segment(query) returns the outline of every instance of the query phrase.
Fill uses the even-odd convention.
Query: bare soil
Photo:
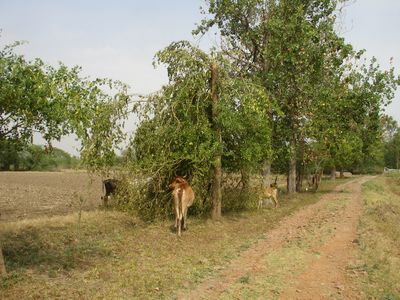
[[[13,221],[23,219],[35,218],[45,216],[63,215],[78,210],[79,204],[77,203],[80,197],[84,200],[83,207],[86,210],[96,207],[101,204],[102,186],[100,177],[89,176],[87,172],[71,171],[63,172],[0,172],[0,220],[5,221]]]
[[[352,277],[351,267],[356,260],[356,252],[358,244],[357,233],[357,226],[361,211],[361,184],[367,181],[371,177],[362,177],[339,186],[332,192],[323,196],[318,203],[308,206],[283,219],[276,228],[267,232],[264,237],[235,259],[231,263],[227,268],[212,278],[206,280],[190,291],[184,290],[178,293],[177,298],[182,299],[231,299],[262,298],[269,299],[273,298],[286,299],[361,299],[362,295]],[[273,278],[278,279],[279,283],[273,283]]]

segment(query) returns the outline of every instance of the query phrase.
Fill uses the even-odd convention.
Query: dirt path
[[[357,242],[357,226],[361,210],[361,184],[367,181],[372,177],[361,177],[339,186],[332,192],[321,197],[320,201],[301,210],[281,221],[274,229],[267,231],[266,235],[235,259],[231,263],[227,268],[214,277],[203,282],[190,291],[186,290],[177,294],[177,299],[311,299],[361,299],[360,293],[352,282],[351,266],[355,261]]]

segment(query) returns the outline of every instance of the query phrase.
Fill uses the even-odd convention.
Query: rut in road
[[[357,299],[361,297],[360,293],[352,283],[352,279],[349,272],[354,261],[357,244],[357,226],[361,210],[361,185],[373,177],[361,177],[336,187],[335,190],[321,197],[320,201],[284,218],[275,229],[269,230],[256,244],[245,251],[220,273],[214,277],[206,280],[190,291],[184,290],[177,293],[177,299],[240,299],[249,298],[310,299],[329,299],[333,298],[350,299]]]

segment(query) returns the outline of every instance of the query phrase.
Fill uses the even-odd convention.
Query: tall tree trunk
[[[0,245],[0,277],[4,275],[6,275],[6,271],[4,258],[3,256],[1,244]]]
[[[289,160],[287,184],[287,190],[288,194],[291,194],[296,192],[296,177],[297,173],[296,168],[297,159],[296,154],[296,146],[294,134],[292,132],[293,136],[289,143],[289,150],[290,160]],[[294,129],[292,129],[293,131],[294,132]]]
[[[297,192],[301,192],[303,184],[304,178],[304,166],[300,166],[297,171],[296,182],[296,190]]]
[[[211,218],[215,220],[221,217],[221,200],[222,196],[221,189],[222,171],[221,158],[221,151],[217,150],[214,156],[213,167],[213,181],[211,189],[211,201],[212,203]],[[222,143],[221,129],[218,123],[217,106],[218,99],[217,90],[217,85],[218,67],[214,62],[211,66],[211,88],[212,110],[212,124],[214,135],[215,140],[220,146]]]
[[[212,186],[211,191],[212,207],[211,214],[211,218],[215,220],[221,217],[221,200],[222,196],[221,189],[221,179],[222,175],[221,162],[221,156],[217,157],[217,155],[214,159],[214,177]]]
[[[289,194],[295,193],[296,191],[296,174],[297,176],[296,167],[296,149],[295,145],[294,138],[290,141],[289,149],[290,149],[289,155],[290,153],[290,157],[289,164],[287,190]]]
[[[296,158],[294,155],[292,158],[291,156],[289,163],[288,182],[288,193],[291,194],[296,192]]]
[[[301,192],[303,184],[303,182],[305,174],[305,165],[304,161],[305,145],[305,139],[302,137],[300,140],[298,149],[299,151],[298,155],[296,155],[297,158],[300,163],[298,164],[296,172],[297,172],[296,183],[296,190],[297,192]]]
[[[342,167],[340,170],[340,178],[344,178],[344,171]]]
[[[336,167],[335,166],[331,169],[331,173],[330,178],[331,180],[335,180],[336,178]]]
[[[290,114],[290,118],[291,126],[290,124],[291,136],[289,142],[289,159],[287,187],[287,191],[289,195],[290,194],[296,193],[296,177],[297,173],[296,169],[297,159],[297,150],[298,144],[297,146],[296,131],[297,133],[296,124],[296,114],[292,111]]]
[[[265,160],[263,163],[262,172],[262,179],[263,187],[265,188],[270,186],[271,182],[271,177],[270,179],[271,171],[271,163],[269,160]]]

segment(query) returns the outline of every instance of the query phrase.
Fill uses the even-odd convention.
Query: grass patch
[[[24,280],[24,274],[17,272],[10,272],[0,278],[0,285],[2,289],[5,289],[10,287],[18,283],[19,282]]]
[[[363,190],[364,208],[359,227],[360,233],[360,241],[361,257],[363,264],[359,267],[367,276],[361,277],[360,284],[368,298],[381,299],[400,299],[400,226],[400,196],[396,192],[400,178],[400,175],[392,175],[388,176],[381,176],[363,185]]]
[[[299,193],[292,197],[280,195],[281,208],[227,214],[219,221],[215,222],[198,218],[189,218],[189,228],[180,239],[171,228],[172,221],[162,221],[150,224],[145,224],[124,213],[108,211],[83,212],[79,230],[77,224],[77,213],[66,216],[4,223],[0,233],[6,264],[11,278],[2,280],[1,291],[5,298],[12,299],[37,298],[79,298],[138,299],[171,298],[178,289],[190,289],[207,278],[221,271],[231,260],[250,247],[270,229],[276,226],[279,220],[305,206],[317,202],[322,194],[330,191],[343,181],[330,182],[324,181],[318,193]],[[236,283],[246,287],[253,284],[253,278],[249,276],[242,278]]]
[[[243,276],[242,276],[239,278],[239,282],[242,284],[249,284],[250,280],[250,276],[251,275],[247,274]]]
[[[32,268],[40,270],[69,270],[75,268],[85,268],[98,258],[111,256],[112,250],[110,238],[110,232],[114,232],[113,227],[121,228],[121,220],[116,220],[111,217],[106,217],[105,213],[98,212],[96,213],[83,213],[86,217],[82,224],[80,229],[76,221],[76,214],[66,217],[55,217],[50,219],[34,220],[27,220],[23,222],[13,222],[8,224],[1,236],[3,252],[7,269],[11,271],[20,271],[21,269]],[[103,217],[110,227],[102,226],[98,223]],[[116,235],[113,240],[117,239],[119,235]]]

